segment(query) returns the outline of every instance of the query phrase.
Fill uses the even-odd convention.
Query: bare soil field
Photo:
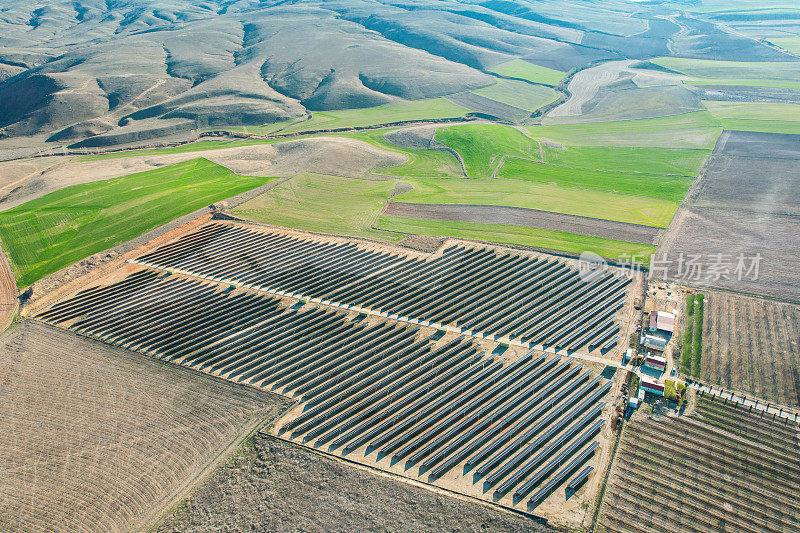
[[[386,140],[398,146],[413,149],[439,149],[448,150],[448,147],[435,139],[434,135],[439,126],[438,124],[417,126],[390,131],[383,136]]]
[[[74,159],[37,173],[6,191],[0,191],[0,210],[5,210],[71,185],[103,180],[143,171],[200,157],[204,157],[241,175],[279,177],[294,175],[300,172],[309,171],[330,175],[350,177],[365,175],[374,169],[403,163],[408,159],[405,155],[384,150],[359,140],[339,137],[326,137],[294,140],[278,143],[192,152],[141,155],[92,161],[81,161]]]
[[[701,378],[705,381],[769,401],[792,407],[800,407],[800,306],[714,291],[706,291],[705,299],[702,369]]]
[[[512,225],[573,233],[583,235],[647,244],[653,244],[660,230],[654,227],[550,212],[525,208],[500,206],[454,204],[427,204],[396,202],[389,201],[384,209],[383,214],[418,219]]]
[[[797,487],[800,482],[800,470],[796,458],[800,450],[797,423],[772,422],[771,417],[754,414],[740,407],[735,408],[720,401],[699,398],[695,415],[650,418],[643,413],[625,429],[606,492],[597,530],[654,532],[671,531],[726,532],[767,532],[796,531],[800,526],[800,503],[797,498]]]
[[[117,531],[141,528],[153,520],[200,475],[215,464],[224,450],[283,409],[283,399],[251,388],[237,386],[27,320],[0,336],[0,378],[3,384],[0,390],[0,530],[17,531]]]
[[[388,476],[352,466],[302,447],[257,434],[224,468],[218,469],[193,495],[158,527],[159,532],[202,531],[427,531],[520,531],[543,532],[551,529],[527,518],[395,480]]]
[[[800,136],[745,132],[724,132],[705,170],[676,214],[669,229],[661,240],[658,255],[665,254],[671,262],[669,276],[684,283],[714,287],[800,302],[800,251],[796,244],[800,229],[800,174],[796,171],[800,158]],[[678,271],[680,257],[699,255],[704,265],[712,262],[716,254],[723,254],[724,262],[731,262],[731,270],[718,279],[706,271],[697,279],[685,279]],[[733,270],[741,253],[746,259],[761,255],[757,277],[754,272],[741,278]],[[748,260],[746,266],[750,266],[753,260]]]
[[[495,117],[501,120],[515,123],[520,122],[530,117],[531,112],[476,94],[469,92],[461,92],[463,93],[453,94],[446,98],[456,104],[467,108],[474,112]]]

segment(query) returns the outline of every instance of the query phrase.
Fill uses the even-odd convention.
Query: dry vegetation
[[[606,494],[598,530],[655,532],[670,531],[746,531],[756,533],[775,531],[796,531],[800,526],[800,503],[797,499],[797,487],[800,482],[800,468],[796,460],[799,451],[797,423],[772,421],[771,417],[764,417],[711,400],[699,399],[695,415],[679,417],[643,418],[630,424],[623,437]]]
[[[0,380],[0,531],[28,531],[129,530],[142,526],[159,515],[169,502],[218,458],[224,449],[254,429],[259,422],[278,413],[284,401],[263,392],[226,383],[27,320],[0,336]]]
[[[708,292],[705,305],[705,321],[703,339],[703,359],[701,377],[705,381],[771,401],[794,407],[800,406],[800,306],[719,292]]]
[[[345,464],[302,447],[257,434],[224,468],[219,469],[192,495],[191,499],[158,527],[159,532],[200,531],[384,531],[551,531],[532,520],[483,505],[453,498]]]

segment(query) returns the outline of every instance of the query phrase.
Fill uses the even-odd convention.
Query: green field
[[[489,70],[500,75],[523,79],[536,83],[554,86],[558,84],[564,77],[567,73],[544,67],[519,59],[503,63]]]
[[[517,159],[507,159],[496,175],[503,178],[531,180],[569,186],[654,197],[680,202],[694,180],[690,177],[656,175],[641,173],[629,173],[568,168]]]
[[[515,244],[579,254],[587,250],[607,258],[616,259],[628,259],[635,255],[649,258],[654,251],[654,247],[646,245],[632,243],[527,227],[496,224],[483,224],[464,222],[444,222],[389,216],[379,216],[377,226],[381,229],[410,234],[462,238],[493,242]]]
[[[127,241],[181,216],[213,203],[265,184],[275,178],[240,176],[221,166],[201,158],[147,171],[107,180],[68,187],[0,213],[0,238],[11,260],[19,286],[24,287],[45,276],[89,256]]]
[[[491,177],[493,170],[500,164],[502,155],[527,159],[539,160],[539,144],[519,131],[509,126],[493,124],[471,124],[441,128],[436,131],[435,138],[439,141],[458,152],[464,160],[467,173],[471,178],[482,178]]]
[[[406,155],[408,159],[404,164],[375,169],[375,174],[403,177],[460,177],[462,173],[460,164],[452,153],[441,150],[415,149],[402,147],[392,143],[383,136],[397,128],[391,129],[380,129],[355,132],[338,133],[333,135],[351,138],[363,141],[382,149]]]
[[[264,194],[246,202],[232,211],[237,216],[260,222],[284,227],[331,234],[339,234],[383,240],[393,240],[394,235],[371,229],[371,224],[392,192],[395,181],[371,181],[306,173],[294,177]]]
[[[525,110],[533,111],[555,100],[559,97],[559,93],[549,87],[538,85],[533,85],[522,81],[499,79],[495,85],[472,91],[474,93],[494,100],[509,105]]]
[[[659,118],[615,121],[593,122],[574,124],[544,125],[527,127],[535,138],[547,138],[570,146],[603,146],[705,149],[712,149],[722,130],[717,120],[707,111],[699,111]]]
[[[295,123],[281,130],[281,134],[307,131],[361,127],[405,121],[411,121],[429,119],[458,118],[469,112],[466,108],[457,105],[444,98],[431,99],[414,101],[403,101],[370,108],[341,110],[337,111],[313,111],[311,120]]]
[[[565,147],[561,149],[545,145],[544,150],[544,162],[568,167],[618,171],[625,172],[643,172],[653,174],[668,174],[688,176],[696,176],[703,164],[710,154],[710,150],[667,149],[659,148],[631,147]]]
[[[528,208],[589,217],[661,227],[667,226],[678,206],[678,202],[636,195],[613,193],[517,179],[471,180],[461,179],[423,178],[402,180],[412,186],[413,190],[396,196],[393,200],[400,202],[435,204],[454,204],[493,205]]]
[[[653,63],[684,74],[691,78],[690,83],[713,85],[745,85],[771,87],[800,88],[800,62],[746,62],[691,59],[668,57],[652,59]]]
[[[781,103],[739,103],[704,101],[704,104],[726,129],[731,130],[755,131],[766,132],[800,134],[800,105]]]
[[[800,36],[792,36],[794,37],[776,38],[770,38],[769,41],[778,46],[788,51],[793,54],[800,56]]]

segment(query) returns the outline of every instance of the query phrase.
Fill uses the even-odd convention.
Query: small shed
[[[640,390],[646,391],[658,396],[664,396],[664,385],[655,380],[646,379],[645,377],[642,377],[640,384]]]
[[[633,409],[637,409],[639,405],[640,401],[638,397],[631,396],[628,402],[629,406]]]
[[[656,350],[664,352],[667,342],[663,337],[652,335],[644,335],[642,340],[642,344],[647,347]]]
[[[665,358],[654,355],[650,355],[645,358],[644,363],[645,366],[662,372],[666,371],[667,362]]]
[[[656,329],[662,331],[672,333],[674,332],[675,318],[675,314],[661,311],[656,312]]]
[[[623,359],[623,364],[626,365],[630,361],[633,356],[634,352],[633,348],[629,348],[625,353]]]

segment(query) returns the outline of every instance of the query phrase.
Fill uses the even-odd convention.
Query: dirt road
[[[18,291],[16,281],[11,268],[8,258],[0,245],[0,333],[2,333],[11,323],[18,308]]]

